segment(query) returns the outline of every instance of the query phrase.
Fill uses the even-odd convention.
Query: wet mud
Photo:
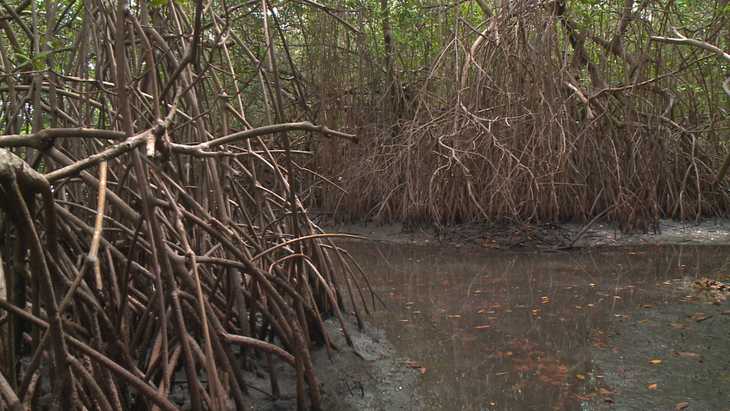
[[[676,292],[657,305],[632,308],[616,315],[611,322],[604,347],[592,351],[594,367],[604,376],[602,384],[613,392],[610,402],[600,404],[591,398],[584,403],[588,409],[652,410],[730,410],[730,313],[724,295],[710,292],[690,290],[685,280],[676,283]]]
[[[374,327],[366,321],[364,330],[359,330],[354,317],[348,315],[346,319],[353,339],[353,347],[348,346],[341,331],[339,322],[331,318],[325,321],[334,350],[331,359],[324,347],[316,347],[311,351],[316,373],[320,383],[325,410],[359,411],[380,410],[405,410],[424,409],[425,405],[416,390],[421,373],[405,358],[401,357],[386,337],[384,330]],[[297,410],[296,395],[296,377],[291,366],[277,359],[274,364],[281,393],[277,399],[268,394],[272,392],[268,378],[259,377],[253,372],[248,372],[250,409],[259,411],[290,410]],[[260,361],[259,366],[266,367],[266,361]]]

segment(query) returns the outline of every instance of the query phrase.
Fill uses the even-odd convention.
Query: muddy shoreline
[[[730,355],[730,340],[727,333],[730,314],[724,296],[708,298],[690,290],[691,278],[675,279],[675,298],[686,302],[669,308],[660,306],[653,309],[639,307],[612,320],[611,328],[605,331],[605,343],[591,350],[596,372],[602,378],[595,386],[603,389],[594,393],[587,392],[583,404],[585,409],[676,409],[730,409],[730,376],[727,359]],[[396,225],[342,225],[328,228],[328,232],[358,235],[379,243],[420,245],[437,244],[472,248],[476,251],[494,249],[544,252],[563,248],[570,243],[575,248],[631,246],[650,244],[679,245],[730,245],[730,219],[707,219],[698,224],[662,219],[659,232],[623,234],[609,225],[597,223],[588,227],[575,224],[555,224],[543,226],[501,229],[473,227],[460,227],[438,233],[433,229],[404,230]],[[339,352],[331,362],[317,353],[317,375],[323,383],[328,409],[378,410],[431,408],[424,401],[419,384],[419,372],[404,355],[395,351],[382,331],[368,326],[364,332],[355,332],[365,343],[366,351],[380,353],[373,356],[363,356],[357,346],[352,350],[341,340],[339,345],[348,352]],[[710,317],[698,323],[692,322],[704,316]],[[342,334],[333,330],[333,340]],[[649,361],[663,359],[663,363],[655,364]],[[350,330],[358,329],[353,322]],[[679,324],[685,328],[666,324]]]
[[[348,347],[338,321],[331,318],[325,321],[333,348],[333,355],[330,359],[324,347],[315,347],[311,353],[323,397],[323,405],[325,410],[351,411],[424,409],[422,398],[417,391],[417,385],[420,372],[409,360],[398,355],[392,344],[388,341],[383,330],[373,327],[366,321],[364,330],[360,331],[354,316],[347,316],[346,320],[353,340],[353,347]],[[252,410],[297,410],[296,395],[296,380],[292,367],[278,359],[274,365],[276,369],[281,394],[277,400],[266,393],[272,392],[268,378],[259,377],[253,372],[248,372],[247,381],[250,387],[247,407]],[[267,367],[263,361],[259,366]]]
[[[394,244],[437,244],[463,246],[474,246],[482,248],[502,250],[521,250],[530,249],[541,251],[553,249],[586,248],[605,246],[623,246],[649,244],[678,245],[719,245],[730,244],[730,219],[703,219],[699,223],[664,219],[659,221],[659,230],[624,233],[610,223],[598,222],[588,225],[572,223],[551,223],[534,226],[508,226],[488,227],[481,225],[463,225],[437,230],[431,227],[420,227],[405,229],[398,225],[355,224],[323,225],[327,232],[352,234],[364,237],[371,241]]]

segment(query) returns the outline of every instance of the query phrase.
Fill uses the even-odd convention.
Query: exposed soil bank
[[[363,236],[373,241],[400,244],[424,244],[477,245],[481,247],[498,249],[531,248],[538,250],[554,248],[565,248],[571,245],[575,248],[649,244],[730,244],[730,219],[704,219],[700,223],[669,220],[660,220],[658,232],[623,234],[611,224],[597,222],[589,226],[572,223],[552,223],[535,226],[505,227],[487,227],[479,225],[463,225],[439,231],[432,228],[420,228],[405,230],[400,225],[344,224],[327,228],[331,232],[346,233]]]
[[[385,337],[383,330],[375,328],[366,322],[364,330],[360,331],[354,318],[350,315],[347,319],[353,342],[353,348],[347,345],[339,324],[336,320],[330,319],[325,322],[332,342],[337,349],[333,350],[333,357],[329,359],[325,347],[316,347],[312,353],[316,374],[321,384],[325,410],[349,411],[370,410],[404,410],[423,409],[421,398],[416,392],[416,385],[420,372],[405,359],[400,357]],[[255,410],[297,410],[296,397],[296,380],[293,368],[282,361],[275,361],[281,394],[278,400],[256,390],[271,392],[268,378],[258,378],[253,373],[249,373],[247,380],[256,389],[249,389],[250,397],[248,406]]]

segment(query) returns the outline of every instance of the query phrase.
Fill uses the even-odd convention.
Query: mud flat
[[[597,375],[602,375],[601,385],[614,395],[589,399],[585,404],[587,409],[654,410],[730,410],[730,340],[728,333],[730,329],[730,314],[726,301],[707,296],[702,292],[690,292],[680,282],[675,296],[669,297],[679,299],[657,307],[638,307],[614,318],[612,328],[607,335],[605,348],[595,348],[592,353]]]
[[[550,223],[532,226],[504,226],[462,225],[443,229],[439,231],[432,228],[422,228],[404,229],[399,225],[353,224],[344,224],[327,227],[328,232],[359,235],[375,242],[397,244],[441,244],[462,246],[475,245],[484,248],[509,250],[530,248],[540,250],[553,248],[562,249],[572,245],[573,248],[651,244],[698,245],[717,245],[730,244],[730,219],[713,218],[694,222],[679,221],[667,219],[660,220],[658,230],[650,229],[645,232],[638,231],[623,233],[610,223],[596,222],[590,225],[571,223]]]
[[[336,320],[330,319],[325,322],[332,342],[338,348],[333,351],[333,357],[329,359],[325,347],[316,347],[312,353],[316,374],[321,384],[325,410],[359,411],[364,410],[405,410],[424,409],[424,404],[416,389],[416,384],[420,375],[418,368],[413,368],[410,361],[400,356],[386,338],[383,330],[372,327],[367,321],[363,330],[359,331],[354,318],[350,315],[347,319],[353,342],[353,347],[348,346]],[[277,400],[261,392],[271,392],[268,378],[259,378],[253,373],[249,373],[247,380],[254,389],[249,389],[250,396],[248,406],[255,410],[296,410],[296,380],[293,368],[284,362],[276,361],[275,366],[277,370],[281,395]]]

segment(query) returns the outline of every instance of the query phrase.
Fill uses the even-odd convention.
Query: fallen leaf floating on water
[[[599,391],[600,394],[602,395],[611,396],[615,394],[615,392],[610,391],[604,388],[600,388]]]
[[[580,374],[577,374],[576,377],[580,380],[585,380],[586,377]]]
[[[676,410],[681,410],[686,408],[690,405],[689,404],[688,402],[681,402],[683,403],[678,403],[676,406]]]
[[[696,353],[686,352],[676,352],[676,354],[680,356],[693,357],[702,357],[702,355]]]
[[[590,394],[581,395],[575,394],[574,396],[579,399],[583,401],[590,401],[592,398],[597,396],[597,393],[588,393]]]
[[[657,364],[661,363],[661,360],[655,359],[656,360],[651,360],[650,363],[653,364]]]
[[[653,390],[658,388],[658,385],[656,384],[652,384],[648,386],[649,389],[653,389]]]

